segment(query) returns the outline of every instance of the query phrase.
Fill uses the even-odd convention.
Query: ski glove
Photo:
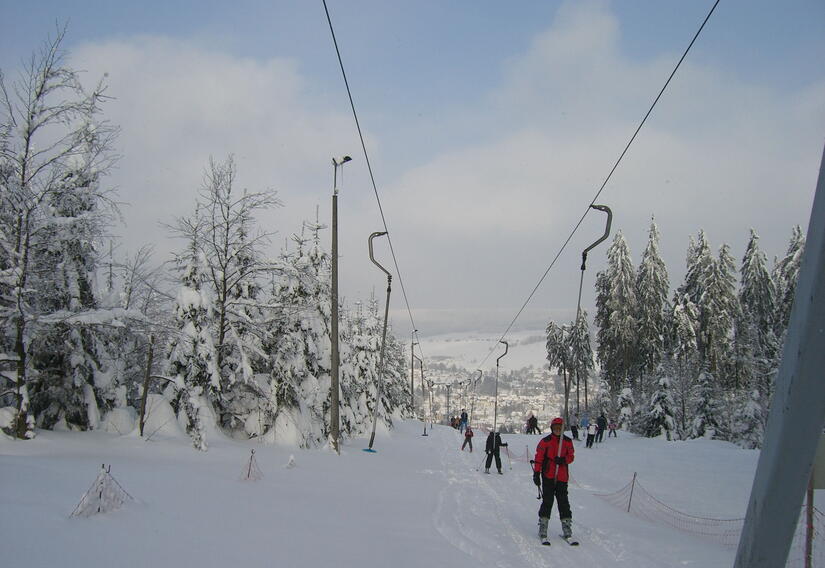
[[[534,472],[533,477],[533,481],[535,485],[540,487],[541,485],[541,473],[539,472]]]
[[[565,465],[566,463],[566,458],[562,456],[559,456],[555,457],[555,463],[558,465]]]

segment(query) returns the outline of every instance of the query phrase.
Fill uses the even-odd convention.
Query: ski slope
[[[672,442],[639,438],[623,433],[588,450],[578,441],[570,491],[575,533],[582,546],[570,547],[561,540],[556,510],[550,523],[551,547],[541,547],[536,535],[538,504],[525,453],[534,451],[539,436],[504,435],[516,460],[504,460],[504,475],[485,475],[482,468],[484,434],[477,432],[475,453],[459,451],[461,436],[453,429],[437,426],[424,438],[420,422],[405,422],[376,439],[377,454],[361,452],[366,443],[358,439],[345,445],[340,457],[326,450],[305,450],[212,437],[208,453],[195,452],[184,435],[164,435],[145,442],[134,434],[123,436],[101,433],[42,432],[31,442],[0,440],[0,529],[3,535],[2,565],[13,566],[285,566],[348,566],[368,568],[441,566],[506,567],[731,567],[735,548],[638,518],[598,497],[628,484],[635,470],[645,489],[672,507],[702,516],[743,517],[759,452],[711,441]],[[111,474],[136,500],[116,512],[85,518],[68,517],[99,471],[101,463],[112,464]],[[252,448],[264,477],[256,482],[240,481]],[[293,455],[295,466],[285,468]]]

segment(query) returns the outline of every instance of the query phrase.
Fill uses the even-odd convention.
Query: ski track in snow
[[[484,566],[503,568],[563,566],[595,566],[606,561],[621,563],[627,560],[623,545],[608,537],[605,531],[595,530],[574,520],[574,534],[581,543],[580,547],[570,547],[559,537],[561,530],[557,512],[554,508],[548,533],[552,543],[551,547],[542,546],[538,538],[537,515],[539,500],[535,499],[528,465],[521,462],[513,462],[511,471],[506,455],[502,455],[502,475],[495,474],[495,462],[490,475],[484,474],[482,459],[486,456],[481,450],[472,453],[459,451],[460,440],[451,430],[437,429],[438,451],[444,482],[439,492],[433,519],[436,529],[446,540]]]

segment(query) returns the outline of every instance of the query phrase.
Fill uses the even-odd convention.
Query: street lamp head
[[[332,162],[334,166],[338,166],[352,160],[353,159],[349,156],[345,156],[341,157],[334,157],[332,158]]]

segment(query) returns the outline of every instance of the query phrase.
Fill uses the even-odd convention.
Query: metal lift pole
[[[373,447],[381,399],[383,383],[384,360],[388,319],[388,313],[391,290],[391,285],[392,275],[380,264],[375,259],[373,253],[373,239],[377,237],[387,235],[387,232],[373,232],[368,239],[369,251],[370,260],[381,270],[387,275],[387,294],[384,317],[381,348],[380,353],[378,378],[376,392],[376,399],[374,404],[372,429],[368,448],[363,451],[374,452]]]
[[[493,433],[495,434],[496,430],[497,418],[497,403],[498,389],[499,367],[499,363],[500,359],[507,355],[509,349],[509,345],[507,341],[499,341],[505,345],[505,352],[500,356],[496,360],[496,372],[494,406],[494,412]]]
[[[825,150],[823,154],[793,305],[765,433],[764,443],[758,462],[745,521],[738,547],[734,568],[771,568],[785,565],[799,517],[803,498],[810,476],[825,417],[825,391],[822,372],[825,367],[825,239]]]
[[[612,211],[607,205],[590,205],[590,208],[606,213],[607,215],[605,230],[602,236],[585,249],[582,253],[582,258],[580,284],[578,292],[577,308],[576,319],[574,325],[578,326],[581,310],[581,301],[584,273],[586,269],[586,264],[588,252],[604,241],[609,236],[612,223]],[[576,372],[577,400],[577,411],[578,413],[579,385],[578,366]],[[587,381],[585,376],[585,411],[588,411],[588,404]]]
[[[481,379],[483,374],[482,370],[478,369],[479,375],[472,383],[471,408],[468,420],[468,424],[469,426],[472,422],[474,411],[474,406],[476,394],[477,384]]]

